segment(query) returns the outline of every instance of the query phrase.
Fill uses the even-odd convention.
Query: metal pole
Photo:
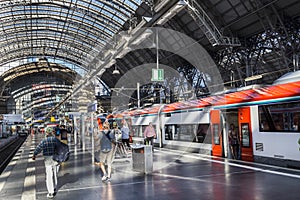
[[[161,105],[158,112],[158,118],[156,128],[157,126],[157,130],[156,130],[158,134],[157,133],[157,138],[159,141],[159,147],[162,148],[163,146],[163,142],[164,138],[163,137],[162,132],[166,132],[165,131],[161,129],[164,127],[164,122],[162,122],[162,119],[161,114],[162,110],[164,107],[164,105]]]
[[[92,139],[91,137],[92,143],[91,141],[92,145],[92,163],[93,165],[95,156],[94,147],[94,132],[95,128],[94,119],[93,112],[91,112],[91,125],[92,131],[91,135]]]
[[[139,87],[140,89],[140,84],[141,83],[137,82],[137,98],[138,104],[138,108],[140,108],[140,90]]]
[[[158,46],[158,29],[156,29],[156,59],[157,69],[159,69],[159,52],[158,49],[159,51]]]
[[[81,137],[82,149],[85,150],[85,124],[86,126],[85,121],[85,116],[83,113],[81,116],[81,134],[80,132]]]
[[[73,118],[74,122],[73,120],[73,132],[74,140],[74,144],[77,144],[78,128],[78,126],[77,119],[78,119],[77,115],[74,115]]]

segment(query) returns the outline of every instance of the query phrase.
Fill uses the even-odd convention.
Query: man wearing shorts
[[[105,129],[101,131],[97,135],[100,140],[100,160],[99,164],[101,169],[103,173],[102,181],[110,181],[111,177],[111,167],[113,159],[114,154],[115,142],[115,136],[112,131],[109,130],[109,125],[105,124],[104,124],[103,128]],[[105,162],[107,165],[107,170],[106,172],[105,166]]]

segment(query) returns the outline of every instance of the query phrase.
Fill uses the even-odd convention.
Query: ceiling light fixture
[[[115,65],[115,68],[112,73],[112,74],[116,75],[121,73],[120,72]]]

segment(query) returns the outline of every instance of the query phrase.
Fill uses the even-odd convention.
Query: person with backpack
[[[52,157],[55,153],[55,148],[60,142],[61,141],[54,136],[52,128],[47,128],[46,131],[46,138],[43,139],[38,145],[35,149],[32,159],[35,160],[37,155],[42,152],[43,152],[45,166],[46,172],[46,184],[48,192],[47,197],[52,199],[56,195],[57,185],[57,174],[59,169],[59,165],[58,162],[54,161]]]
[[[98,132],[97,136],[100,140],[100,148],[99,165],[103,173],[102,181],[105,182],[107,181],[108,182],[111,180],[112,164],[114,154],[115,144],[116,141],[114,133],[109,129],[109,123],[104,123],[103,128],[103,130]],[[105,162],[107,166],[107,170],[106,172],[105,164]]]

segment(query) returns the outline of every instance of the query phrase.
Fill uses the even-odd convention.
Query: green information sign
[[[164,69],[152,69],[152,76],[151,81],[164,81]]]

